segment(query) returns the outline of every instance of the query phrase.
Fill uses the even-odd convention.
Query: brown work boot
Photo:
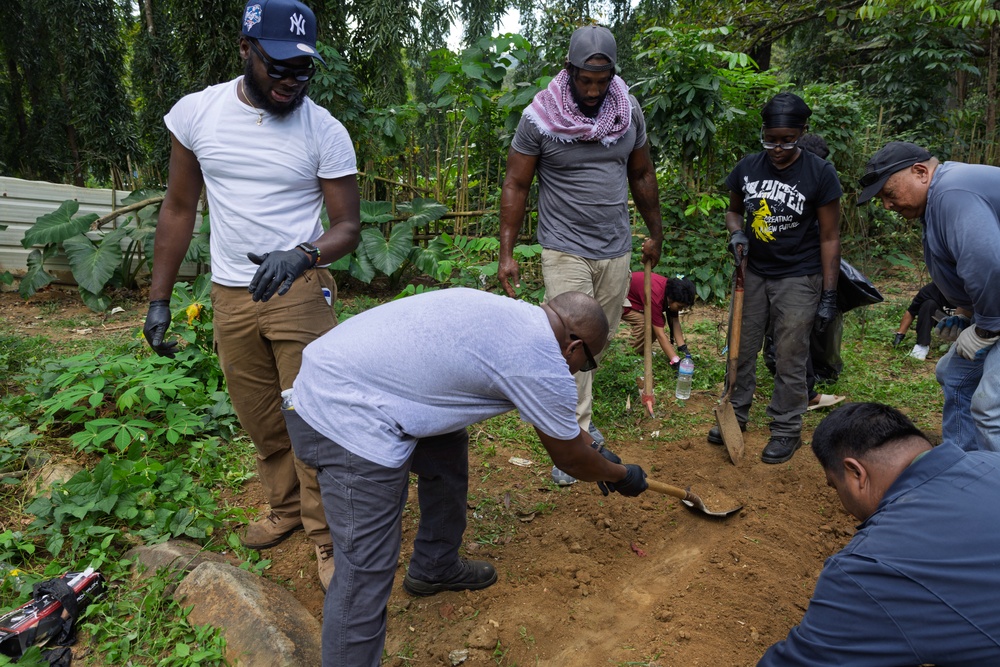
[[[279,518],[274,512],[270,512],[268,515],[249,523],[240,539],[243,546],[250,549],[258,550],[275,546],[287,538],[290,534],[303,528],[300,517]]]
[[[332,542],[331,544],[317,545],[315,547],[318,569],[318,574],[322,589],[326,591],[334,573],[334,548]]]

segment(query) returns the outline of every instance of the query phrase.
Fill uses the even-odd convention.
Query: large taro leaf
[[[350,261],[350,275],[356,279],[366,284],[370,284],[376,273],[375,268],[362,245],[359,245],[355,252],[350,256],[354,258]]]
[[[67,200],[62,203],[56,211],[38,217],[34,225],[26,231],[21,243],[23,247],[27,249],[37,244],[43,245],[60,243],[71,237],[86,232],[99,216],[93,213],[73,218],[79,207],[79,203],[74,200]]]
[[[43,252],[36,248],[29,253],[27,260],[27,272],[21,279],[18,291],[23,299],[28,299],[39,289],[54,281],[54,277],[45,272],[43,265],[45,259],[49,258],[55,252],[55,246],[50,246]]]
[[[415,198],[411,202],[399,204],[397,208],[402,212],[410,214],[408,222],[415,226],[420,227],[439,219],[448,211],[447,207],[439,203],[432,199],[420,198]]]
[[[105,235],[97,245],[82,233],[64,241],[63,246],[68,258],[75,279],[80,287],[94,295],[100,294],[122,261],[123,255],[120,242],[127,232],[127,228],[121,227]]]
[[[384,201],[370,201],[362,200],[360,207],[360,218],[362,223],[371,224],[380,224],[393,220],[392,203]]]
[[[111,298],[103,292],[95,294],[80,286],[79,290],[82,300],[87,307],[96,312],[104,312],[111,306]]]
[[[361,232],[361,242],[369,258],[376,269],[388,276],[397,271],[407,259],[413,246],[412,233],[412,224],[408,221],[394,225],[387,241],[378,228],[372,227],[365,228]]]

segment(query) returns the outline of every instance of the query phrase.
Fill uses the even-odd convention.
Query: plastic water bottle
[[[687,354],[684,359],[680,362],[675,395],[677,399],[685,400],[690,398],[694,365],[690,354]]]

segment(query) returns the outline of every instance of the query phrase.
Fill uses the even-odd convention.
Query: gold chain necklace
[[[262,125],[264,112],[256,108],[251,99],[247,93],[245,86],[245,78],[241,80],[241,86],[243,94],[247,101],[253,109],[258,115],[258,118],[256,122],[257,127]]]

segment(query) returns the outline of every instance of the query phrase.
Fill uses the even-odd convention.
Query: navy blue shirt
[[[1000,664],[1000,452],[966,452],[951,444],[941,444],[909,466],[889,488],[874,514],[859,526],[856,535],[844,549],[827,560],[806,614],[785,640],[769,648],[757,667],[807,666],[898,667],[932,664],[942,667],[982,667]]]
[[[927,196],[927,204],[922,220],[924,227],[924,256],[930,275],[946,297],[954,304],[974,311],[976,324],[985,330],[1000,330],[1000,167],[952,162],[946,162],[935,169]]]

